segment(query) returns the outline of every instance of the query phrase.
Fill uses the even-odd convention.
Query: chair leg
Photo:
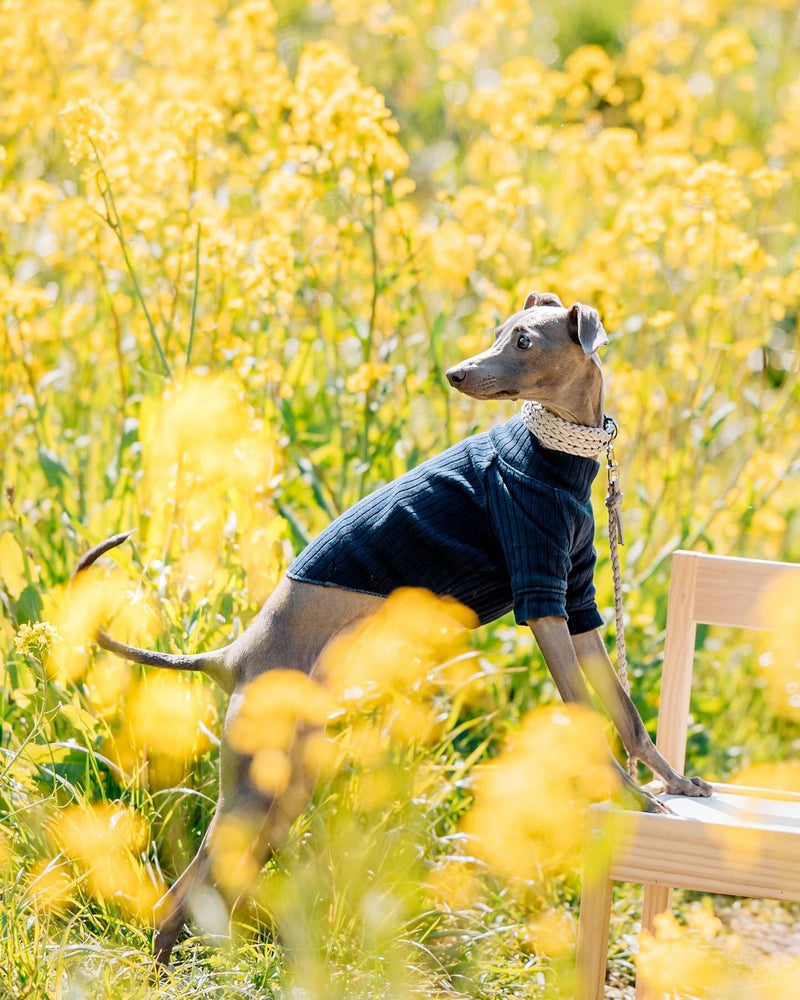
[[[672,889],[667,886],[651,884],[645,884],[644,891],[642,917],[642,930],[653,933],[655,926],[655,917],[670,908],[671,902]],[[637,975],[635,1000],[662,1000],[663,994],[655,991],[639,980]]]
[[[575,994],[575,1000],[603,1000],[607,960],[612,890],[612,883],[605,872],[595,871],[585,873],[581,899],[578,933]]]

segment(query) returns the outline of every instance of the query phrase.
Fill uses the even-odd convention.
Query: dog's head
[[[496,329],[493,344],[486,350],[450,368],[446,374],[451,385],[467,395],[479,399],[534,399],[546,405],[552,402],[562,407],[564,394],[572,391],[583,382],[595,386],[600,366],[597,349],[609,342],[596,309],[577,303],[567,310],[555,294],[531,292],[526,298],[523,308],[511,316]]]

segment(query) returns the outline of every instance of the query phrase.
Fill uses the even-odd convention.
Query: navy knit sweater
[[[517,623],[548,616],[563,616],[574,635],[603,625],[596,606],[593,577],[596,555],[593,545],[594,523],[589,493],[600,466],[597,461],[543,448],[517,415],[506,423],[464,440],[369,495],[333,521],[290,565],[287,576],[295,580],[383,596],[402,586],[426,588],[439,596],[450,596],[473,609],[482,624],[491,621],[513,609]]]

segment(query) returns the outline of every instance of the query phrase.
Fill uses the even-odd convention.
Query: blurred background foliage
[[[670,554],[676,547],[800,560],[800,434],[797,327],[800,286],[800,85],[796,57],[800,28],[795,0],[629,0],[612,4],[500,0],[3,0],[0,7],[0,448],[4,492],[0,512],[0,637],[5,655],[2,711],[9,913],[44,898],[47,920],[14,922],[6,942],[22,995],[45,996],[66,959],[57,941],[114,942],[147,949],[137,923],[153,891],[184,865],[213,801],[218,700],[201,679],[161,679],[90,651],[85,637],[111,614],[121,638],[188,651],[222,645],[247,623],[298,548],[358,497],[459,438],[507,417],[515,407],[456,398],[442,378],[447,366],[489,344],[493,328],[535,288],[598,307],[612,340],[605,352],[608,410],[619,423],[628,544],[623,557],[635,695],[646,721],[655,720]],[[508,620],[478,632],[466,661],[478,679],[449,687],[444,730],[404,732],[423,747],[391,765],[426,792],[389,780],[391,807],[366,809],[376,831],[400,822],[419,834],[414,861],[443,874],[423,933],[419,891],[411,888],[384,925],[425,951],[425,971],[403,988],[501,997],[519,986],[550,990],[561,954],[574,876],[477,889],[458,874],[479,861],[447,860],[474,790],[470,776],[532,705],[555,697],[531,641]],[[711,629],[702,632],[690,760],[708,778],[796,753],[797,693],[764,645]],[[79,881],[80,851],[45,832],[56,807],[68,806],[74,830],[116,829],[128,903]],[[193,982],[276,984],[283,973],[272,945],[203,964],[187,951]],[[81,595],[63,586],[81,549],[104,536],[133,526],[137,531],[117,570]],[[296,835],[296,857],[360,823],[342,790],[322,795]],[[319,977],[349,967],[330,927],[352,927],[331,884],[327,905],[297,919],[307,943],[326,926],[332,944]],[[598,596],[609,617],[612,599],[603,517],[598,518]],[[362,995],[377,995],[408,962],[408,952],[389,949],[391,974],[373,967]],[[312,975],[303,995],[322,995]],[[788,760],[781,780],[799,781]]]

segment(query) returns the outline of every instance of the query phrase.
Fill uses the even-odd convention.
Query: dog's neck
[[[549,411],[569,423],[592,428],[602,428],[604,417],[604,386],[602,369],[596,355],[582,359],[584,364],[575,364],[573,359],[559,363],[546,379],[542,379],[530,396]]]
[[[533,400],[525,400],[521,410],[521,417],[526,427],[545,448],[584,458],[596,458],[613,438],[613,421],[607,429],[604,419],[603,426],[590,426],[566,419],[549,408]]]
[[[597,404],[591,406],[591,412],[585,407],[576,406],[575,408],[570,408],[549,402],[540,404],[547,411],[553,414],[562,420],[573,425],[594,429],[603,427],[603,403],[602,398]]]

